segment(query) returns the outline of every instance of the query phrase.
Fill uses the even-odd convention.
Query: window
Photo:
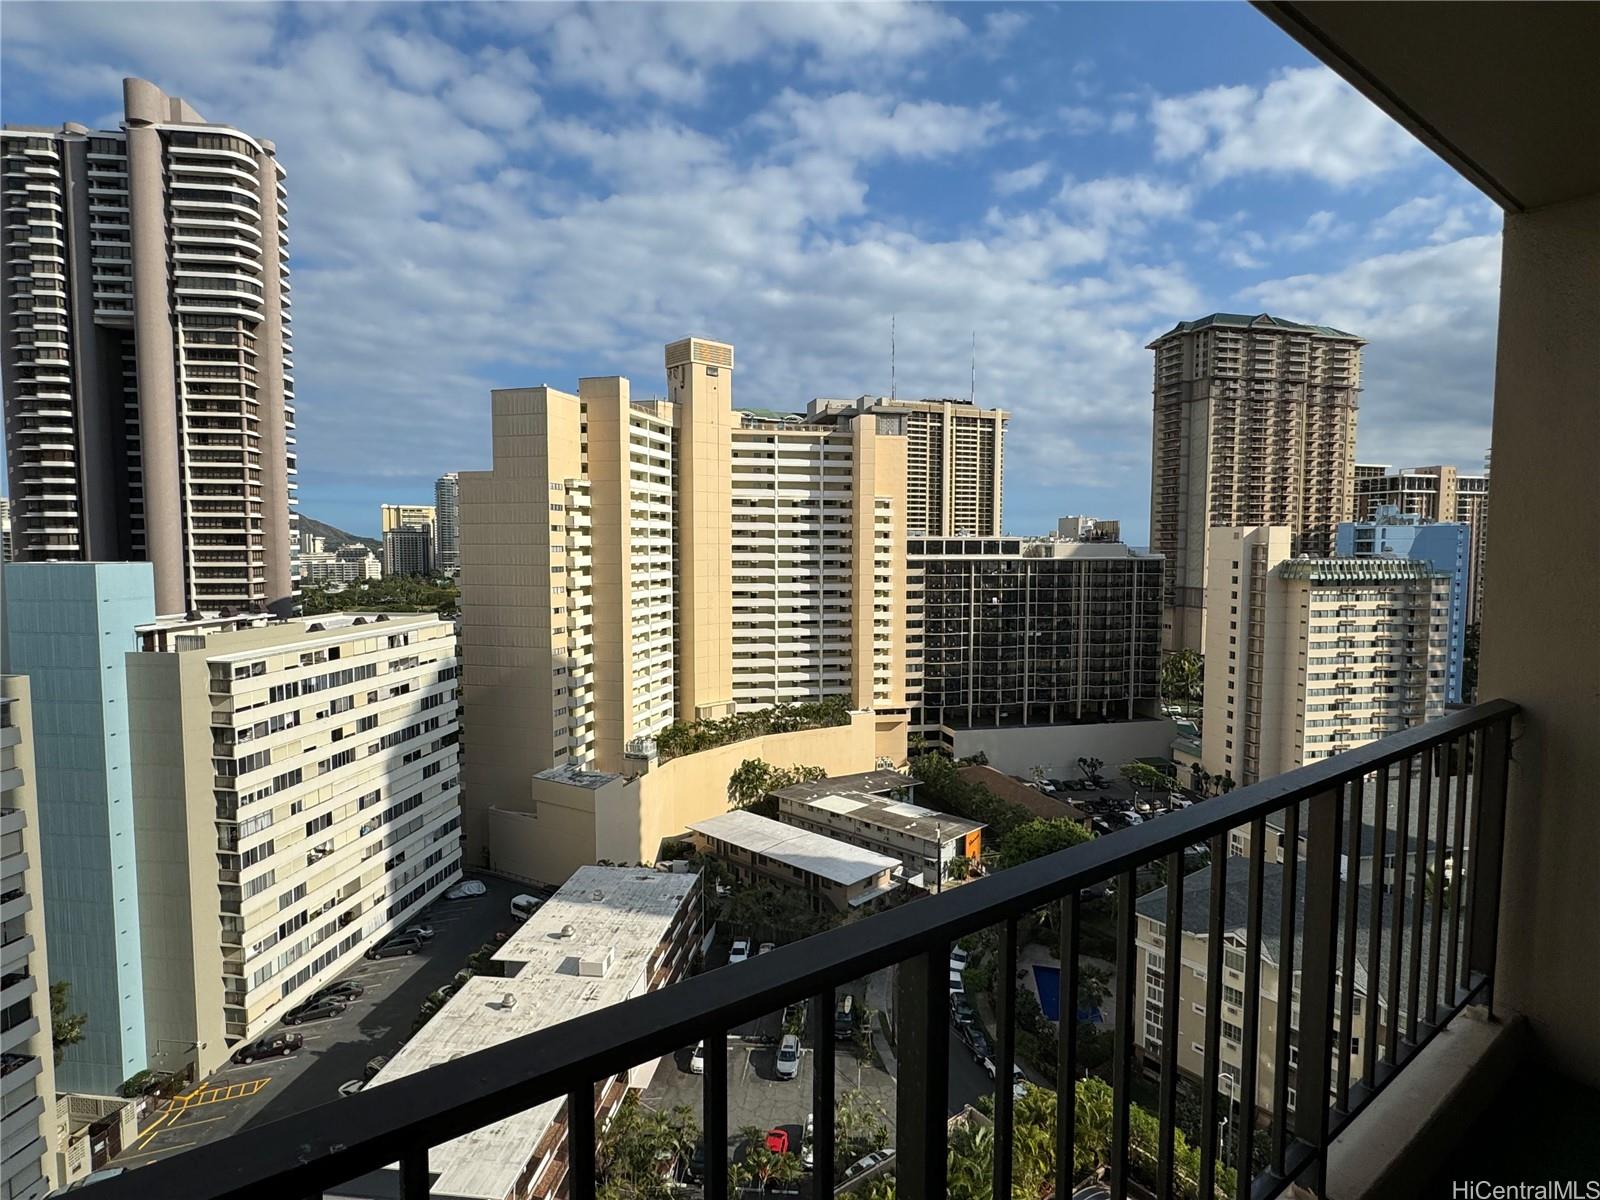
[[[245,882],[243,886],[243,894],[246,899],[259,894],[275,882],[275,869],[269,869],[261,875]]]
[[[248,867],[265,860],[273,854],[274,846],[274,839],[269,839],[241,853],[241,867]]]
[[[1242,1027],[1224,1020],[1222,1024],[1223,1034],[1224,1038],[1236,1044],[1242,1043],[1243,1031]]]

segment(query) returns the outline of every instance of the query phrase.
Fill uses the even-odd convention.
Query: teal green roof
[[[1215,326],[1244,329],[1256,328],[1309,334],[1322,337],[1366,341],[1353,334],[1327,325],[1309,325],[1274,317],[1268,314],[1249,315],[1226,313],[1214,313],[1196,320],[1180,322],[1162,338]]]

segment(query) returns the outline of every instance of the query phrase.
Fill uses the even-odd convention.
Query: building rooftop
[[[1251,315],[1224,313],[1215,313],[1192,321],[1181,321],[1171,330],[1145,348],[1149,349],[1169,337],[1210,327],[1218,327],[1299,333],[1331,339],[1349,340],[1364,344],[1366,340],[1356,335],[1327,325],[1310,325],[1274,317],[1268,314]]]
[[[579,765],[570,763],[558,767],[554,767],[535,773],[535,778],[584,788],[597,789],[620,777],[614,773],[586,770]]]
[[[643,990],[642,980],[650,960],[699,875],[589,866],[582,869],[494,955],[498,960],[512,959],[521,966],[510,978],[474,976],[378,1072],[368,1087],[376,1087],[468,1053],[489,1048],[593,1010],[616,1004]],[[565,1103],[556,1099],[430,1149],[433,1194],[477,1200],[500,1200],[514,1189]],[[580,973],[580,963],[594,973]]]
[[[1033,816],[1043,819],[1068,819],[1087,824],[1090,818],[1087,813],[1062,799],[1045,794],[1022,780],[1007,774],[989,765],[973,764],[957,767],[957,774],[965,782],[982,786],[1003,801],[1023,808]]]
[[[705,836],[721,840],[749,853],[764,855],[778,862],[846,886],[862,882],[886,870],[899,869],[900,860],[744,811],[733,811],[691,823],[690,829]]]
[[[262,614],[244,613],[234,616],[196,619],[174,618],[136,627],[142,649],[149,651],[202,651],[223,661],[232,656],[246,657],[260,653],[336,641],[366,632],[366,626],[379,625],[388,633],[430,625],[450,624],[433,611],[416,613],[375,613],[347,612],[285,619]]]
[[[913,788],[920,782],[912,777],[889,771],[875,771],[804,783],[770,793],[780,800],[854,818],[868,823],[922,837],[947,841],[984,828],[984,824],[896,799],[887,793]]]

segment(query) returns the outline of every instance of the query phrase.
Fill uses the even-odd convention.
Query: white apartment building
[[[460,876],[457,679],[459,662],[453,624],[430,614],[342,614],[278,621],[258,618],[158,624],[139,629],[143,650],[127,656],[147,1028],[150,1045],[194,1045],[201,1075],[220,1064],[238,1041],[259,1035],[292,1006],[430,903]]]
[[[472,977],[391,1059],[367,1086],[376,1088],[469,1053],[491,1049],[505,1042],[675,983],[684,976],[699,944],[702,915],[699,875],[585,865],[493,955],[505,975]],[[567,1194],[566,1101],[557,1098],[432,1148],[428,1154],[433,1194],[461,1200],[546,1200]],[[630,1090],[650,1084],[655,1059],[596,1087],[595,1128],[602,1129]],[[353,1192],[365,1196],[393,1194],[397,1180],[392,1170],[368,1176]]]
[[[55,1172],[56,1104],[46,940],[40,873],[39,819],[34,773],[29,681],[25,676],[4,676],[0,678],[0,976],[0,1010],[5,1015],[0,1035],[0,1127],[4,1132],[0,1161],[0,1200],[38,1200],[51,1190]]]
[[[1483,565],[1486,557],[1490,476],[1487,469],[1481,474],[1463,474],[1454,466],[1436,465],[1396,469],[1381,465],[1357,464],[1355,468],[1355,520],[1373,520],[1382,507],[1391,506],[1426,521],[1464,523],[1470,530],[1469,574],[1467,583],[1466,624],[1477,624],[1481,615]]]
[[[1341,752],[1442,715],[1446,698],[1449,646],[1450,576],[1423,562],[1404,559],[1354,559],[1291,557],[1292,532],[1284,526],[1212,529],[1206,606],[1208,612],[1202,764],[1207,771],[1246,785]]]
[[[452,472],[440,476],[435,482],[435,534],[437,566],[441,570],[453,573],[459,569],[459,474]]]
[[[383,565],[376,556],[362,548],[359,554],[348,553],[345,549],[335,552],[302,552],[300,559],[302,581],[312,585],[324,585],[330,583],[346,584],[381,578]]]

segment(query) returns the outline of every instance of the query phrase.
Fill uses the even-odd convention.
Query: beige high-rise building
[[[1442,715],[1446,699],[1449,643],[1450,576],[1424,562],[1403,559],[1295,557],[1293,533],[1283,525],[1212,529],[1207,594],[1207,626],[1202,765],[1206,771],[1246,785],[1353,748]]]
[[[0,361],[2,367],[15,560],[149,561],[154,563],[157,610],[170,615],[264,606],[285,613],[293,602],[292,528],[296,472],[286,194],[272,143],[206,120],[185,103],[141,79],[124,80],[125,118],[119,131],[91,131],[81,125],[0,130],[0,223],[8,248],[0,263]]]
[[[1002,532],[1004,468],[1004,436],[1010,413],[1000,409],[985,409],[958,399],[902,400],[864,395],[856,400],[817,399],[808,404],[807,419],[813,423],[850,419],[853,414],[870,413],[902,417],[906,436],[906,529],[908,536],[999,536]]]
[[[431,532],[435,529],[437,521],[435,505],[385,504],[380,505],[381,528],[380,535],[393,529],[405,527],[425,527]]]
[[[676,720],[713,719],[774,704],[838,696],[903,730],[906,710],[904,614],[904,435],[897,415],[863,414],[829,425],[741,421],[732,406],[733,347],[694,337],[667,346],[668,399],[635,402],[623,377],[582,378],[575,395],[546,386],[493,392],[494,469],[459,475],[465,690],[473,715],[466,784],[469,854],[478,855],[488,833],[483,814],[503,797],[525,794],[535,773],[564,766],[623,773],[626,755]]]
[[[159,623],[139,629],[142,650],[126,655],[146,1031],[152,1062],[167,1064],[172,1046],[193,1047],[201,1076],[221,1064],[241,1040],[255,1037],[433,900],[460,877],[457,680],[459,663],[454,625],[431,614],[339,614],[279,621],[251,618]]]
[[[1470,550],[1468,571],[1466,623],[1471,626],[1479,621],[1488,524],[1489,474],[1463,474],[1455,467],[1439,465],[1394,469],[1387,466],[1358,464],[1356,468],[1355,520],[1373,520],[1379,507],[1390,505],[1428,521],[1464,523],[1469,527]]]
[[[56,1168],[57,1122],[48,960],[39,838],[40,819],[35,777],[29,678],[23,676],[0,676],[0,891],[5,895],[3,924],[0,928],[0,971],[4,978],[4,1027],[0,1034],[0,1050],[4,1063],[4,1149],[0,1169],[0,1196],[8,1200],[39,1200],[62,1182]]]
[[[1179,324],[1147,347],[1154,352],[1154,404],[1150,550],[1166,559],[1165,650],[1201,649],[1206,641],[1207,532],[1217,527],[1271,525],[1290,528],[1294,554],[1332,554],[1337,523],[1351,519],[1357,406],[1363,338],[1330,327],[1299,324],[1265,315],[1216,314]]]

